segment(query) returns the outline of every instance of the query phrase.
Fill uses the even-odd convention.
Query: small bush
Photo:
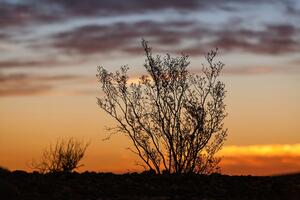
[[[50,145],[50,147],[44,151],[40,159],[40,160],[31,162],[34,169],[41,173],[46,173],[51,172],[49,173],[64,172],[71,172],[75,169],[84,166],[79,162],[83,159],[86,150],[90,143],[77,140],[72,138],[65,140],[57,140],[55,146]]]

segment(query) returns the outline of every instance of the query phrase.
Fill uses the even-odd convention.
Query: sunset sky
[[[120,66],[128,64],[131,77],[135,79],[145,72],[143,66],[145,59],[141,44],[141,37],[147,39],[155,54],[169,53],[175,56],[185,53],[189,54],[191,63],[189,70],[194,73],[200,73],[205,53],[218,47],[219,51],[218,59],[226,64],[221,79],[226,83],[227,93],[226,101],[228,116],[225,121],[225,125],[228,129],[228,137],[220,154],[223,158],[221,165],[223,174],[265,175],[287,173],[300,171],[300,11],[300,1],[296,0],[277,1],[273,0],[215,0],[205,1],[189,0],[185,1],[175,0],[153,1],[131,0],[0,0],[0,166],[6,167],[12,170],[19,169],[31,171],[30,164],[33,159],[37,159],[48,145],[54,143],[59,138],[73,137],[91,141],[81,171],[129,172],[142,169],[135,165],[136,158],[126,149],[131,144],[123,135],[115,135],[108,141],[102,141],[108,134],[106,128],[115,125],[114,121],[96,105],[96,98],[102,95],[96,78],[97,66],[102,66],[111,71],[117,70]]]

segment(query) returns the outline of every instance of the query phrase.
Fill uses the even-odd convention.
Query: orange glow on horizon
[[[231,155],[238,156],[267,156],[265,157],[271,156],[269,157],[276,156],[300,156],[300,144],[283,144],[285,145],[279,144],[269,144],[267,145],[256,145],[240,146],[234,145],[226,146],[221,150],[220,155],[223,156],[233,156]]]
[[[233,145],[224,147],[219,154],[223,158],[221,164],[221,168],[222,172],[226,174],[239,175],[243,174],[245,175],[249,174],[254,175],[270,175],[290,173],[300,172],[300,144],[286,144],[282,145],[278,144],[258,145],[239,146]]]
[[[300,172],[300,144],[289,144],[283,145],[276,144],[272,145],[257,145],[239,146],[233,145],[225,147],[217,154],[223,158],[220,164],[222,173],[232,175],[270,175]],[[136,161],[140,161],[131,152],[124,149],[123,153],[115,152],[101,152],[101,149],[97,147],[99,146],[94,144],[89,147],[86,153],[86,156],[82,162],[85,165],[77,170],[81,172],[85,171],[108,172],[118,173],[139,172],[143,171],[142,167],[136,165]],[[1,155],[0,163],[1,163],[3,167],[7,167],[12,170],[20,169],[20,162],[24,163],[22,170],[33,171],[30,167],[30,159],[28,159],[24,153],[21,158],[16,160],[15,158],[21,155],[13,155],[7,156]],[[39,153],[35,154],[39,156]]]

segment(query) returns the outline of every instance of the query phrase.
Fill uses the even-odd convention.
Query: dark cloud
[[[143,13],[149,11],[156,11],[165,9],[186,10],[193,10],[206,5],[200,1],[196,0],[189,0],[185,1],[175,0],[171,0],[157,1],[155,2],[146,0],[140,1],[142,0],[128,0],[124,1],[114,0],[90,0],[86,1],[78,0],[63,0],[61,1],[56,1],[54,4],[62,8],[66,12],[70,14],[83,15],[81,16],[100,15],[118,15],[122,14]],[[48,0],[47,3],[53,3],[53,0]]]
[[[298,0],[291,0],[289,1],[285,1],[285,13],[287,16],[294,17],[300,17],[300,7],[298,7],[294,5],[298,3],[294,2]]]
[[[13,3],[9,0],[4,0],[0,5],[0,27],[13,26],[21,26],[34,23],[38,23],[61,22],[61,21],[79,18],[93,17],[114,16],[134,14],[143,14],[149,12],[156,12],[158,13],[167,10],[172,10],[178,13],[186,13],[194,11],[214,11],[221,10],[229,12],[238,12],[243,6],[254,5],[265,3],[281,4],[285,8],[292,13],[297,12],[288,1],[286,2],[280,2],[273,0],[265,0],[261,1],[255,0],[251,1],[229,0],[231,1],[215,0],[206,1],[198,0],[173,0],[155,1],[155,2],[148,0],[128,0],[124,1],[116,0],[25,0]]]
[[[297,52],[300,50],[300,40],[299,42],[300,29],[288,24],[268,25],[262,30],[252,30],[240,28],[229,30],[225,27],[219,30],[215,30],[210,27],[191,21],[168,22],[163,23],[147,21],[133,23],[119,23],[105,26],[95,25],[85,26],[72,30],[57,34],[53,36],[54,41],[53,46],[57,48],[65,50],[67,52],[84,54],[99,53],[108,53],[114,51],[123,51],[134,54],[141,53],[142,50],[138,42],[143,37],[150,40],[152,45],[157,46],[157,48],[166,47],[172,52],[178,53],[183,52],[190,54],[201,55],[207,50],[218,47],[224,52],[239,51],[254,53],[270,54],[272,55]],[[191,45],[187,48],[182,48],[181,44],[185,41],[190,41]],[[202,40],[204,38],[209,40]]]
[[[0,25],[1,27],[18,25],[22,24],[31,18],[30,15],[31,17],[30,11],[31,13],[31,8],[27,6],[23,5],[20,5],[10,4],[6,2],[0,4]]]
[[[102,52],[111,51],[116,48],[124,46],[131,39],[136,37],[138,33],[134,29],[130,29],[129,27],[122,24],[119,24],[111,26],[87,26],[76,29],[75,30],[57,34],[54,37],[55,41],[54,43],[54,47],[66,50],[66,52],[78,52],[82,54],[88,54],[96,52]]]
[[[116,0],[84,0],[86,1],[78,0],[35,0],[35,2],[42,2],[47,5],[56,8],[56,11],[65,13],[66,16],[103,16],[122,15],[142,13],[149,12],[159,12],[163,10],[174,10],[178,12],[188,12],[195,11],[212,10],[217,9],[230,12],[234,12],[239,10],[238,8],[242,6],[252,5],[256,5],[264,3],[270,4],[271,3],[281,3],[275,0],[243,0],[245,1],[235,0],[226,1],[220,0],[212,0],[208,1],[196,0],[172,0],[156,1],[154,2],[150,0],[128,0],[124,1]],[[285,5],[285,2],[280,4]]]
[[[224,30],[214,31],[208,29],[202,30],[201,29],[197,32],[191,33],[191,35],[200,35],[204,33],[206,38],[212,37],[213,39],[208,42],[198,42],[196,47],[190,47],[184,51],[190,52],[193,54],[202,54],[204,49],[208,50],[216,47],[227,53],[234,51],[254,53],[255,54],[264,54],[275,55],[282,54],[295,53],[300,51],[300,29],[292,25],[284,24],[285,25],[278,24],[280,25],[265,25],[265,28],[262,30],[254,30],[244,29],[240,28],[235,30],[227,30],[224,26]]]
[[[71,30],[55,34],[52,39],[53,39],[52,47],[61,49],[68,53],[78,53],[83,55],[97,53],[108,53],[114,51],[123,51],[132,54],[143,52],[138,42],[143,37],[149,40],[158,49],[163,51],[167,48],[159,48],[164,46],[176,53],[184,52],[197,55],[202,54],[209,49],[217,47],[227,52],[234,51],[242,51],[254,53],[277,54],[281,54],[299,51],[299,29],[289,24],[283,24],[265,25],[265,30],[257,30],[242,28],[243,20],[239,18],[239,22],[235,21],[230,24],[220,24],[218,28],[205,24],[201,24],[195,21],[172,21],[166,22],[140,21],[136,23],[119,23],[108,25],[90,25],[84,26]],[[69,19],[74,20],[81,17],[112,16],[139,13],[143,14],[147,12],[154,11],[159,12],[166,9],[178,11],[178,13],[188,11],[197,11],[213,9],[220,9],[233,13],[244,6],[256,4],[261,1],[240,1],[234,0],[228,1],[214,0],[207,2],[195,0],[184,1],[174,0],[158,1],[154,3],[151,1],[129,0],[125,1],[113,0],[91,0],[87,1],[77,0],[26,0],[19,3],[13,3],[7,0],[0,4],[0,27],[24,25],[35,22],[46,23]],[[39,62],[27,63],[15,63],[16,66],[36,66],[40,64]],[[291,3],[279,3],[287,8],[292,9]],[[183,47],[180,45],[185,41],[189,41],[189,47]],[[0,66],[7,65],[11,65],[14,63],[0,63]],[[0,33],[0,38],[4,39],[8,36]],[[264,0],[263,3],[276,2],[272,1]],[[47,46],[49,41],[45,38]]]
[[[21,3],[10,3],[9,1],[5,1],[1,3],[0,4],[0,27],[9,27],[29,25],[35,23],[47,23],[52,22],[63,19],[63,18],[61,14],[53,14],[54,8],[50,5],[45,5],[38,1],[26,1],[26,0]]]
[[[235,49],[239,50],[253,53],[276,54],[282,54],[287,53],[296,52],[300,50],[300,43],[299,39],[295,39],[296,36],[297,38],[300,34],[300,30],[291,25],[283,24],[285,25],[266,25],[265,29],[257,31],[251,30],[244,30],[242,29],[234,31],[221,31],[216,33],[217,39],[211,43],[212,46],[216,46],[221,49],[230,51]]]
[[[114,0],[84,0],[86,1],[78,0],[25,0],[18,3],[13,3],[8,0],[4,0],[0,5],[0,27],[17,26],[21,26],[36,23],[46,23],[85,17],[108,16],[135,14],[148,12],[158,12],[162,10],[171,9],[180,12],[206,8],[209,4],[196,0],[180,1],[182,0],[174,0],[156,1],[155,3],[152,1],[128,0],[124,1]]]
[[[132,53],[141,49],[137,41],[140,41],[142,37],[149,38],[155,38],[157,43],[161,45],[175,45],[180,42],[181,38],[188,37],[191,33],[175,30],[171,30],[170,28],[178,29],[178,25],[183,29],[191,25],[191,22],[178,22],[162,23],[147,21],[132,23],[134,24],[120,23],[103,26],[98,25],[86,26],[69,31],[57,34],[53,36],[54,41],[53,46],[57,48],[63,49],[69,52],[77,52],[82,54],[99,53],[106,53],[112,51],[124,50]]]

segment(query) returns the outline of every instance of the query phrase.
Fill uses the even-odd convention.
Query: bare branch
[[[146,59],[144,66],[148,74],[141,76],[138,83],[128,84],[128,67],[124,66],[115,73],[110,73],[102,67],[99,67],[97,76],[102,88],[104,95],[98,99],[98,105],[117,121],[118,125],[114,130],[127,135],[131,140],[135,149],[133,152],[140,157],[144,163],[149,169],[154,170],[158,173],[162,171],[169,173],[210,173],[218,169],[218,164],[220,159],[214,158],[215,153],[220,149],[227,135],[227,130],[223,128],[223,121],[226,116],[224,100],[226,92],[224,83],[219,81],[218,77],[224,65],[222,62],[214,62],[217,55],[217,49],[209,52],[206,56],[207,66],[203,65],[203,75],[198,75],[190,74],[187,69],[189,64],[187,55],[173,58],[168,54],[163,59],[159,56],[154,57],[147,41],[142,40],[142,45],[145,51]]]

